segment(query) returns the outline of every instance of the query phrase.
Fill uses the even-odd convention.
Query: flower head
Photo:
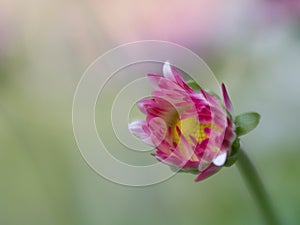
[[[225,163],[227,158],[230,154],[232,144],[236,136],[234,130],[234,123],[232,122],[233,112],[231,103],[224,84],[222,84],[223,102],[214,94],[209,93],[202,89],[198,91],[192,89],[185,81],[177,70],[175,70],[168,62],[163,65],[163,75],[152,74],[148,74],[148,78],[154,89],[151,98],[142,100],[138,102],[138,107],[146,116],[146,120],[133,121],[129,126],[129,131],[146,143],[156,147],[156,152],[152,155],[162,162],[172,167],[188,172],[197,173],[196,181],[202,180],[210,176],[220,170]]]

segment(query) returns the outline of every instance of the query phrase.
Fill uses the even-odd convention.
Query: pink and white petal
[[[164,77],[162,75],[156,74],[149,74],[147,75],[148,79],[153,87],[155,89],[159,89],[159,84],[160,80]]]
[[[211,176],[219,171],[222,167],[219,167],[215,166],[212,162],[208,167],[199,173],[195,179],[196,182],[201,181]]]
[[[172,69],[170,64],[168,61],[164,63],[163,68],[163,73],[164,77],[174,82],[176,82],[176,80],[172,71]]]
[[[163,68],[163,73],[164,77],[176,83],[179,87],[183,89],[189,93],[195,93],[192,88],[189,87],[180,74],[176,69],[171,66],[169,62],[165,62]]]
[[[189,160],[182,166],[182,169],[190,169],[197,170],[198,166],[198,162],[197,161],[193,161]]]
[[[144,99],[140,100],[137,104],[137,106],[142,113],[147,114],[147,108],[153,104],[153,99]]]
[[[222,90],[224,102],[226,108],[229,113],[233,116],[233,109],[232,104],[227,91],[226,88],[225,84],[223,82],[222,84]]]
[[[178,158],[174,155],[163,155],[153,154],[154,157],[158,160],[170,166],[176,167],[177,168],[181,168],[181,166],[182,160]]]
[[[214,165],[219,167],[224,165],[226,161],[227,157],[227,152],[222,152],[212,161]]]
[[[159,83],[159,88],[161,88],[163,90],[170,90],[181,91],[183,90],[177,83],[170,79],[164,78],[162,78]]]
[[[154,146],[159,146],[165,138],[166,136],[167,130],[167,126],[165,121],[159,117],[155,117],[149,121],[149,127],[150,129],[152,142]]]
[[[235,127],[234,129],[234,125],[227,117],[227,127],[225,132],[224,139],[223,141],[221,150],[224,151],[229,151],[230,149],[230,147],[236,136],[234,131]]]
[[[179,87],[180,86],[186,91],[191,94],[192,94],[196,93],[185,81],[178,71],[176,69],[171,67],[173,73],[177,83],[178,83]]]
[[[153,145],[151,135],[151,133],[149,129],[146,121],[138,120],[133,122],[128,125],[129,132],[136,136],[140,139],[147,144],[152,145]]]
[[[205,151],[207,148],[209,142],[209,138],[207,138],[203,139],[200,143],[197,143],[197,144],[194,151],[196,156],[200,159],[202,158],[205,152]]]
[[[209,104],[213,106],[215,105],[219,105],[219,102],[217,98],[211,94],[202,89],[201,88],[201,92],[202,94],[209,103]]]

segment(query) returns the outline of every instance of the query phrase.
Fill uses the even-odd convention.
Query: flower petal
[[[156,74],[148,74],[147,77],[148,75],[148,79],[153,87],[155,88],[153,89],[159,89],[159,84],[160,80],[164,77],[163,76]]]
[[[168,61],[164,63],[163,68],[163,73],[164,77],[170,80],[175,81],[176,81],[174,78],[174,76],[172,70],[172,69],[169,62]]]
[[[213,164],[216,166],[223,166],[226,160],[227,156],[227,152],[223,152],[217,156],[213,161]]]
[[[225,105],[226,108],[228,112],[232,115],[233,115],[233,109],[232,104],[227,91],[224,83],[222,83],[222,89],[223,97]]]
[[[146,121],[138,120],[133,122],[128,125],[129,132],[136,136],[140,139],[147,144],[152,145],[153,145],[149,129],[147,129],[148,125],[147,125]]]
[[[222,167],[219,167],[215,166],[212,162],[208,167],[199,173],[195,179],[196,182],[201,181],[211,176],[219,171]]]

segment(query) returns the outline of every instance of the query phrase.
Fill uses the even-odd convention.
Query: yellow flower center
[[[199,160],[198,159],[195,155],[190,156],[186,151],[183,146],[182,144],[182,140],[180,140],[180,137],[177,131],[177,127],[179,128],[181,133],[187,141],[192,147],[195,147],[196,143],[194,142],[200,143],[205,139],[211,137],[205,131],[204,133],[205,128],[209,128],[221,132],[221,128],[220,128],[214,124],[206,123],[200,123],[197,117],[188,117],[188,118],[182,119],[183,120],[178,119],[173,123],[172,132],[173,140],[179,147],[183,155],[187,156],[185,157],[190,157],[190,160],[195,161]],[[215,146],[214,152],[215,151],[220,151],[219,147]]]
[[[206,127],[210,128],[212,124],[201,124],[196,117],[189,117],[182,120],[178,119],[174,124],[173,129],[173,141],[178,144],[179,144],[180,140],[180,137],[176,129],[177,126],[180,130],[182,134],[188,142],[188,143],[192,145],[192,146],[196,144],[194,142],[190,137],[190,136],[194,137],[195,140],[200,143],[203,140],[209,137],[210,136],[203,131]]]

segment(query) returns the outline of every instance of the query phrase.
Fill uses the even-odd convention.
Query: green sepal
[[[193,80],[188,80],[187,83],[193,90],[197,91],[201,89],[201,86]]]
[[[234,122],[236,126],[235,132],[237,136],[241,136],[246,134],[256,128],[259,123],[260,119],[260,115],[258,113],[254,112],[249,112],[236,116],[236,117]]]
[[[233,165],[236,161],[238,158],[240,150],[240,139],[238,138],[236,138],[232,144],[230,154],[227,158],[225,163],[224,166],[229,167]]]

